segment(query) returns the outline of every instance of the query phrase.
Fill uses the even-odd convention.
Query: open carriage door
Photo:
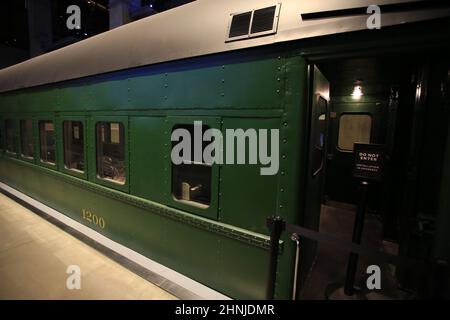
[[[310,122],[308,155],[307,184],[306,193],[307,191],[305,218],[304,223],[306,227],[318,229],[320,211],[324,189],[326,165],[328,128],[329,118],[329,90],[330,86],[328,81],[314,64],[310,66],[309,105]]]
[[[316,66],[312,64],[309,67],[308,93],[309,97],[308,109],[309,113],[308,120],[309,124],[308,147],[307,152],[308,156],[306,179],[306,184],[304,189],[305,195],[305,209],[304,211],[302,225],[307,228],[318,230],[320,218],[320,213],[323,196],[325,180],[328,129],[329,117],[329,92],[330,86],[328,81]],[[302,282],[313,262],[316,250],[316,243],[306,240],[302,244],[300,268],[303,268],[300,273]]]

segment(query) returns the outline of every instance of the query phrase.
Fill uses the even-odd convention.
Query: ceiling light
[[[351,95],[353,98],[353,99],[357,100],[360,99],[363,94],[362,89],[362,87],[358,85],[356,86],[355,86],[353,91]]]

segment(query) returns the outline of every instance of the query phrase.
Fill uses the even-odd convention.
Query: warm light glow
[[[360,99],[363,94],[362,89],[362,87],[360,86],[355,86],[353,91],[351,95],[353,98],[354,99]]]

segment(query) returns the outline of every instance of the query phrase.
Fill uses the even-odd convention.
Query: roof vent
[[[226,42],[231,41],[250,38],[260,36],[272,34],[276,33],[278,24],[279,12],[281,4],[277,4],[269,7],[239,13],[231,14]]]
[[[243,13],[234,15],[233,14],[229,33],[229,37],[237,37],[245,35],[248,35],[249,28],[251,20],[252,13],[251,11]]]
[[[274,27],[274,23],[276,8],[276,6],[266,8],[257,10],[254,11],[251,30],[251,34],[267,31],[272,30]]]

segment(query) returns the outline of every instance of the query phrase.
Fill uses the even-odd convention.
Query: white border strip
[[[108,238],[88,227],[49,207],[19,191],[1,182],[0,183],[0,188],[22,200],[39,210],[58,220],[64,224],[74,229],[104,246],[108,248],[148,270],[190,291],[202,299],[215,300],[229,300],[230,298],[202,284],[160,264]]]

